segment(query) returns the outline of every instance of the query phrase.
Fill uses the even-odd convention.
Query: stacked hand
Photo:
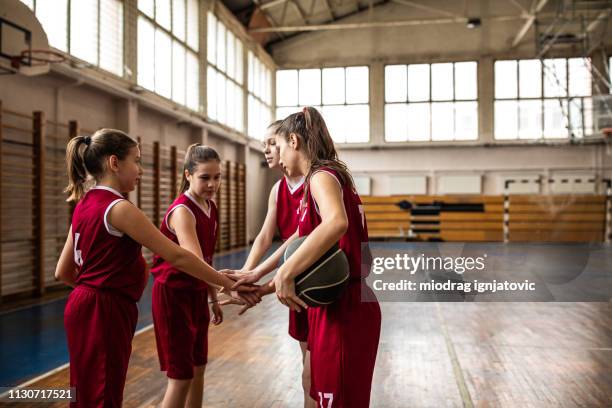
[[[238,270],[232,270],[227,269],[219,271],[235,282],[232,287],[231,297],[225,299],[220,302],[221,305],[235,304],[243,306],[238,314],[240,315],[244,314],[247,310],[259,303],[264,295],[271,293],[266,287],[267,285],[260,286],[255,284],[260,278],[257,273],[252,271]],[[249,295],[258,299],[258,302],[250,302],[246,299],[242,299],[234,295],[234,290],[239,290],[242,288],[254,288],[256,289],[248,293]],[[244,295],[244,293],[240,293],[240,295]]]

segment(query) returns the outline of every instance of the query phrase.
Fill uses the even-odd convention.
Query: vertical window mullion
[[[96,65],[99,66],[100,64],[101,40],[101,29],[100,31],[101,23],[101,1],[103,0],[97,0],[97,48]]]

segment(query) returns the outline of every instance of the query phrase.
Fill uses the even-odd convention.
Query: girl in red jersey
[[[284,119],[277,133],[277,141],[281,164],[289,176],[306,175],[304,200],[300,209],[298,232],[286,242],[297,236],[309,236],[299,248],[277,271],[272,283],[279,300],[294,311],[307,306],[295,294],[294,278],[318,259],[337,242],[348,258],[350,267],[350,279],[348,287],[334,303],[324,306],[308,308],[308,345],[311,363],[311,383],[310,394],[321,408],[363,408],[369,406],[371,386],[380,333],[381,321],[380,309],[372,290],[365,285],[364,279],[368,276],[371,256],[367,247],[367,227],[359,196],[354,189],[352,178],[345,164],[339,160],[332,140],[322,117],[316,109],[309,107]],[[256,269],[260,273],[272,271],[288,243],[286,243]]]
[[[273,122],[267,129],[263,143],[265,159],[270,169],[277,169],[283,173],[283,177],[274,185],[269,194],[267,214],[261,230],[254,241],[253,246],[244,265],[241,270],[227,275],[235,279],[241,279],[241,283],[255,283],[264,276],[250,271],[255,268],[271,245],[277,229],[283,242],[291,237],[297,230],[299,205],[303,196],[304,176],[288,176],[279,165],[280,158],[276,146],[276,133],[282,121]],[[310,398],[309,392],[310,386],[310,357],[307,349],[308,321],[306,313],[299,313],[290,309],[289,314],[289,325],[288,334],[299,342],[302,355],[303,368],[302,377],[302,385],[304,392],[304,407],[307,408],[316,406],[316,402]],[[224,301],[224,303],[231,303],[231,301]]]
[[[167,372],[168,384],[162,407],[200,407],[202,403],[205,371],[208,349],[208,329],[210,318],[208,303],[212,304],[214,325],[222,323],[223,315],[214,290],[209,291],[206,283],[178,270],[159,255],[155,255],[152,270],[155,280],[152,293],[152,308],[157,346],[161,369]],[[169,206],[160,228],[162,234],[211,265],[218,231],[218,214],[216,204],[212,200],[220,185],[220,159],[215,149],[195,143],[189,147],[185,155],[184,168],[179,197]]]
[[[66,155],[69,183],[66,190],[70,195],[68,200],[77,202],[66,242],[56,268],[55,277],[76,288],[71,292],[66,305],[64,318],[70,361],[70,386],[76,388],[76,401],[70,404],[76,407],[121,407],[125,380],[138,313],[136,303],[142,295],[147,280],[145,264],[141,251],[141,244],[159,254],[178,268],[197,278],[229,290],[234,282],[216,271],[191,252],[177,245],[160,233],[141,211],[121,195],[134,189],[142,173],[140,165],[140,152],[136,141],[121,131],[102,128],[91,137],[78,136],[69,142]],[[241,297],[250,304],[255,304],[257,295],[244,292]],[[95,185],[85,194],[85,186],[92,178]],[[241,287],[240,291],[254,291],[254,287]]]

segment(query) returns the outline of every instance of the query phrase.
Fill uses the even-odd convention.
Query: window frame
[[[571,96],[570,79],[570,60],[585,60],[585,58],[574,56],[561,56],[544,59],[526,58],[498,58],[493,61],[492,85],[493,93],[491,114],[492,118],[492,136],[494,142],[503,144],[512,143],[554,142],[559,143],[569,143],[573,140],[583,140],[588,137],[585,116],[585,100],[590,99],[592,107],[593,90],[592,86],[593,80],[592,71],[589,71],[590,77],[590,94],[585,96]],[[515,138],[497,138],[496,133],[496,103],[506,101],[516,103],[517,130]],[[540,134],[536,137],[520,137],[521,122],[520,117],[520,105],[521,101],[535,101],[540,102]],[[540,61],[540,97],[521,97],[521,86],[520,61]],[[497,62],[505,62],[512,61],[516,63],[516,97],[506,97],[498,98],[496,94],[497,73],[495,67]],[[546,74],[545,61],[564,60],[565,66],[565,82],[564,86],[565,96],[546,96]],[[545,106],[547,101],[555,101],[560,102],[565,122],[567,120],[566,135],[562,137],[546,136],[546,110]],[[571,115],[572,110],[571,106],[572,100],[579,100],[582,112],[581,123],[581,136],[577,136],[569,128],[573,128]],[[592,125],[590,131],[594,130]],[[591,59],[587,58],[592,63]]]
[[[382,133],[382,140],[385,145],[398,146],[405,144],[406,146],[421,145],[432,145],[445,144],[449,145],[462,144],[471,144],[476,145],[482,143],[480,127],[480,109],[481,105],[479,97],[479,75],[480,65],[478,59],[469,59],[467,60],[439,61],[423,62],[399,63],[385,63],[382,70],[383,74],[383,97],[382,118],[383,116]],[[409,106],[412,105],[427,104],[429,107],[429,136],[427,140],[408,140],[408,131],[403,140],[388,140],[386,132],[386,120],[387,122],[386,107],[389,105],[402,105]],[[432,120],[432,104],[448,103],[452,104],[453,110],[453,139],[435,140],[432,137],[433,133]],[[471,102],[476,103],[476,138],[470,139],[457,139],[456,136],[457,129],[456,124],[456,103]],[[475,99],[457,99],[456,78],[456,64],[463,63],[474,63],[476,67],[475,87]],[[389,66],[406,66],[406,92],[404,101],[399,101],[387,102],[386,69]],[[453,82],[452,93],[452,99],[433,99],[433,83],[432,66],[439,64],[452,64],[452,78]],[[410,101],[409,84],[409,65],[428,65],[428,91],[429,95],[427,100]]]
[[[333,107],[366,106],[368,113],[368,119],[367,140],[363,141],[350,141],[346,140],[341,142],[334,142],[338,145],[349,147],[353,146],[360,147],[365,147],[372,144],[371,123],[371,110],[372,112],[370,83],[371,77],[371,66],[365,63],[363,64],[336,65],[316,67],[291,68],[277,69],[274,73],[275,79],[279,71],[297,71],[296,97],[297,105],[278,105],[278,102],[274,107],[274,113],[273,117],[278,117],[278,109],[295,108],[296,112],[300,110],[304,105],[300,105],[300,88],[299,84],[300,78],[300,71],[305,70],[310,70],[314,69],[319,71],[320,77],[319,88],[320,86],[320,103],[312,106],[321,112],[324,107]],[[344,103],[324,103],[323,74],[323,70],[328,69],[337,69],[342,68],[345,82],[344,91]],[[368,92],[367,102],[362,102],[348,103],[347,98],[346,73],[348,68],[367,68],[367,79],[366,88]]]

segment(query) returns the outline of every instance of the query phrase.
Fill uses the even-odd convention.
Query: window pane
[[[171,41],[170,36],[158,28],[155,32],[155,92],[167,98],[171,98],[171,79],[172,81],[171,68],[172,55],[171,48]]]
[[[235,93],[234,85],[232,81],[228,80],[226,83],[226,104],[227,108],[226,115],[226,122],[229,127],[235,128],[236,126]]]
[[[226,42],[226,30],[224,24],[218,21],[217,26],[217,55],[216,64],[219,69],[223,72],[225,72],[226,62],[226,56],[225,52]]]
[[[345,142],[350,143],[365,143],[369,141],[369,106],[364,104],[365,105],[349,105],[344,107],[345,111],[346,133],[345,138]]]
[[[495,133],[495,139],[502,140],[517,139],[518,129],[518,105],[516,101],[495,101],[494,111]]]
[[[185,0],[173,0],[172,18],[173,22],[172,29],[173,34],[181,40],[185,42],[186,24],[186,11]]]
[[[457,102],[455,105],[455,140],[478,140],[478,106],[477,102]]]
[[[432,80],[432,100],[453,100],[453,63],[444,63],[442,64],[431,64]],[[442,107],[438,107],[437,109],[442,109]]]
[[[277,106],[294,106],[298,105],[298,74],[297,70],[283,70],[281,71],[277,71],[276,78],[276,100]]]
[[[321,102],[321,71],[318,69],[305,69],[299,71],[299,105],[319,105]]]
[[[170,31],[171,27],[171,4],[170,0],[155,0],[155,6],[156,12],[155,21],[163,27]]]
[[[70,53],[78,58],[96,65],[98,64],[98,57],[97,53],[98,45],[98,0],[80,0],[71,2],[71,16],[75,16],[71,19],[70,30],[71,36]]]
[[[589,59],[577,58],[568,59],[570,77],[569,78],[570,96],[591,96],[591,68]]]
[[[430,103],[414,103],[408,105],[407,114],[408,138],[409,141],[426,141],[430,140]]]
[[[276,120],[282,120],[284,119],[288,116],[298,111],[298,108],[294,107],[287,107],[283,108],[278,108],[276,111]]]
[[[197,51],[199,48],[199,42],[198,38],[199,34],[199,19],[198,0],[187,0],[187,44],[193,49]]]
[[[138,0],[138,9],[145,14],[152,18],[154,17],[154,0]]]
[[[584,137],[583,124],[583,116],[582,101],[579,97],[571,100],[569,104],[570,126],[570,134],[577,138],[581,138]],[[571,67],[570,72],[571,74]]]
[[[236,79],[235,64],[235,36],[231,31],[227,31],[227,51],[226,49],[227,55],[227,68],[226,73],[232,78]]]
[[[207,60],[213,64],[216,64],[216,34],[217,30],[216,23],[217,25],[217,20],[213,14],[209,12],[208,14],[207,27]]]
[[[538,139],[542,137],[542,100],[525,100],[519,102],[519,122],[518,137],[521,139]]]
[[[216,70],[209,66],[207,70],[207,114],[210,119],[216,120],[217,116],[216,101],[217,103],[216,88],[216,82],[217,84],[216,75]]]
[[[68,52],[67,43],[67,30],[68,26],[67,22],[68,13],[67,0],[57,0],[55,1],[37,1],[36,8],[36,15],[43,27],[48,39],[50,45],[64,51]]]
[[[541,62],[538,60],[521,60],[519,63],[519,75],[520,85],[519,95],[521,98],[536,97],[541,97],[542,91],[542,73]]]
[[[116,0],[102,0],[100,6],[101,13],[100,20],[100,67],[113,73],[120,76],[123,74],[123,2]]]
[[[244,73],[243,68],[244,63],[243,62],[243,52],[244,52],[242,43],[237,37],[236,39],[236,60],[235,64],[236,68],[236,78],[239,84],[243,84],[243,77]]]
[[[236,129],[240,131],[244,131],[243,105],[243,94],[242,87],[238,86],[235,86],[235,102],[236,120],[235,125],[236,123]]]
[[[584,131],[585,135],[593,135],[593,104],[591,98],[583,98],[583,109]]]
[[[186,103],[186,58],[185,49],[181,44],[176,41],[173,41],[172,54],[172,99],[176,102],[185,105]]]
[[[405,104],[385,104],[385,140],[390,142],[407,141],[407,112],[408,106]]]
[[[266,71],[266,95],[265,100],[267,104],[271,104],[272,102],[271,94],[272,92],[272,72],[269,68]]]
[[[322,113],[329,132],[332,138],[335,143],[341,143],[346,141],[348,131],[347,126],[348,118],[346,114],[345,106],[323,106]]]
[[[323,104],[344,104],[345,100],[345,72],[344,68],[331,68],[322,70],[323,90]]]
[[[544,97],[550,97],[567,96],[567,82],[566,59],[549,59],[544,61]]]
[[[385,102],[405,102],[407,99],[407,65],[390,65],[385,67]]]
[[[430,98],[430,66],[427,64],[408,65],[408,99],[410,102],[419,101],[428,101]]]
[[[369,97],[369,82],[368,67],[348,67],[346,70],[346,103],[368,103]]]
[[[248,73],[247,71],[248,77],[248,91],[253,92],[254,70],[254,56],[251,51],[247,51],[247,67]],[[297,84],[297,79],[296,82]]]
[[[496,61],[494,65],[495,87],[495,98],[517,98],[517,61]]]
[[[187,66],[186,101],[186,105],[190,108],[197,111],[201,111],[200,102],[199,63],[197,55],[191,52],[187,52]]]
[[[442,141],[443,140],[453,140],[454,136],[454,111],[452,102],[445,103],[432,103],[431,108],[431,113],[432,117],[431,121],[432,131],[432,140]]]
[[[477,62],[462,62],[455,64],[455,99],[464,100],[473,100],[477,99]]]
[[[544,138],[565,138],[568,136],[567,123],[567,105],[565,101],[553,100],[544,100]]]
[[[155,47],[154,28],[152,24],[143,17],[138,17],[138,84],[150,90],[155,90],[155,75],[154,71],[155,61]]]
[[[217,120],[222,123],[226,123],[227,119],[226,106],[226,80],[223,74],[218,73],[216,77],[217,111]]]
[[[261,78],[260,71],[260,65],[259,61],[256,56],[255,58],[254,56],[253,63],[253,90],[252,90],[256,97],[260,95],[260,82]]]

